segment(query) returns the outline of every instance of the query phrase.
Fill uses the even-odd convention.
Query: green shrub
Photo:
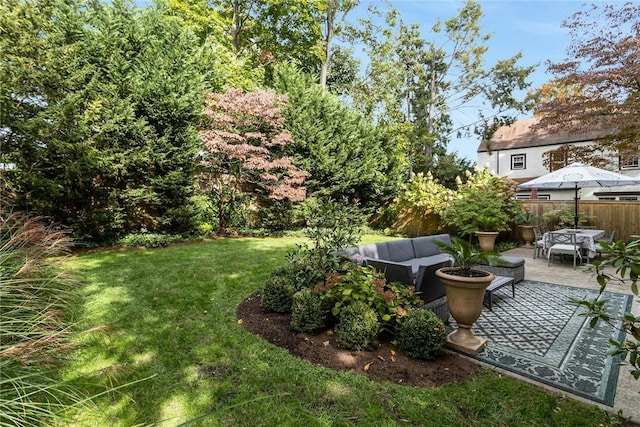
[[[322,298],[310,289],[304,289],[295,293],[293,297],[293,301],[291,311],[291,319],[290,323],[291,329],[295,331],[306,332],[316,331],[328,327],[330,316],[330,305],[327,300]]]
[[[542,215],[543,221],[548,228],[552,229],[556,229],[569,227],[573,227],[574,223],[574,215],[573,211],[566,207],[561,207],[563,208],[553,209],[546,212]]]
[[[339,316],[343,309],[356,301],[361,301],[373,309],[383,322],[395,322],[409,309],[424,305],[416,294],[414,286],[406,286],[398,282],[387,283],[383,273],[377,271],[371,267],[364,267],[352,262],[347,261],[342,264],[341,273],[329,273],[323,282],[316,285],[314,290],[325,298],[331,301],[333,305],[332,312],[333,316]]]
[[[293,264],[302,264],[315,274],[314,278],[319,277],[321,281],[325,274],[339,269],[342,261],[340,250],[357,245],[361,236],[360,227],[364,222],[356,207],[343,200],[339,202],[330,200],[317,203],[309,203],[305,217],[308,227],[304,230],[304,234],[313,244],[298,245],[296,250],[288,255],[289,262]],[[309,284],[315,285],[317,281]]]
[[[431,360],[441,353],[445,343],[447,335],[446,329],[444,324],[432,311],[420,309],[416,309],[408,312],[401,320],[396,338],[396,346],[408,355],[414,358],[426,360]]]
[[[271,312],[286,313],[290,313],[292,307],[293,299],[296,289],[287,277],[277,276],[271,276],[264,284],[261,304],[264,310]]]
[[[143,246],[147,248],[154,248],[167,246],[171,243],[184,240],[182,236],[143,232],[139,233],[132,233],[127,235],[120,240],[120,245],[134,247]]]
[[[465,183],[459,182],[457,190],[442,211],[441,224],[451,226],[464,236],[472,235],[478,231],[500,231],[509,230],[513,219],[519,210],[519,206],[515,199],[515,187],[512,181],[506,178],[496,175],[487,167],[466,172],[467,179]]]
[[[293,207],[293,203],[287,200],[281,201],[269,199],[269,202],[262,205],[257,213],[258,217],[259,227],[264,228],[272,232],[282,232],[282,231],[294,228],[296,220],[295,213]]]
[[[273,270],[272,276],[286,278],[294,287],[296,291],[308,288],[313,288],[318,283],[323,281],[324,277],[323,273],[314,269],[310,265],[303,262],[293,262]]]
[[[375,339],[380,331],[379,321],[376,312],[363,301],[355,301],[341,311],[338,323],[335,328],[337,343],[339,347],[351,350],[371,350]]]

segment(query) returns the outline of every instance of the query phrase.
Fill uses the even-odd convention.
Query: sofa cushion
[[[426,257],[434,255],[441,253],[440,248],[435,244],[433,242],[434,239],[444,242],[451,245],[451,240],[449,234],[438,234],[440,235],[424,236],[411,239],[414,249],[415,257],[419,258]]]
[[[443,254],[441,253],[436,255],[420,258],[415,259],[422,265],[430,266],[432,265],[446,263],[451,266],[452,258],[447,254]]]
[[[415,254],[412,243],[410,239],[400,239],[386,242],[389,254],[389,260],[394,261],[406,261],[415,258]]]
[[[368,244],[359,246],[359,252],[363,257],[370,258],[389,260],[389,253],[387,248],[386,241],[381,243],[373,244]]]
[[[439,254],[428,257],[416,258],[408,260],[404,262],[412,266],[413,275],[415,276],[421,266],[428,266],[445,264],[450,265],[451,259],[448,254]]]

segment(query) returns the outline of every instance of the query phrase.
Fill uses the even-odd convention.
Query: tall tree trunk
[[[240,36],[243,24],[243,21],[241,17],[241,0],[235,0],[232,2],[233,18],[233,25],[231,29],[232,40],[234,52],[237,55],[240,51]]]
[[[430,158],[433,154],[433,149],[431,137],[435,134],[434,129],[435,116],[434,111],[434,102],[436,87],[436,66],[434,58],[435,58],[435,53],[432,49],[431,59],[430,82],[429,81],[430,86],[429,91],[430,102],[428,104],[428,131],[430,139],[429,144],[425,144],[424,149],[424,153],[426,158]]]
[[[326,31],[324,42],[324,48],[323,52],[324,56],[321,64],[320,77],[320,84],[323,90],[326,90],[327,77],[329,64],[330,63],[331,55],[330,45],[334,34],[334,25],[336,9],[336,6],[333,0],[329,0],[328,3],[325,21]]]

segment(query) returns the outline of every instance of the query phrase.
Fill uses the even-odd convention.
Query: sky
[[[497,60],[509,58],[519,52],[523,55],[519,64],[525,66],[539,64],[536,70],[529,78],[534,89],[551,79],[551,75],[546,72],[546,61],[561,62],[566,58],[566,51],[570,42],[569,29],[562,27],[562,22],[585,7],[583,0],[480,0],[484,17],[479,21],[483,32],[493,35],[488,43],[489,49],[485,57],[487,64],[494,64]],[[391,0],[392,6],[400,12],[401,17],[406,24],[419,23],[424,40],[433,40],[429,36],[430,29],[438,19],[444,21],[456,15],[464,2],[452,0]],[[449,145],[449,151],[456,151],[461,157],[465,157],[475,162],[477,158],[478,137],[470,139],[452,141]],[[363,0],[353,13],[355,16],[366,11],[369,4],[376,3],[383,9],[383,4],[374,0]]]

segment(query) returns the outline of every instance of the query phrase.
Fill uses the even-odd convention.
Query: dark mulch
[[[289,327],[290,316],[286,314],[272,313],[265,313],[260,304],[260,295],[256,294],[245,300],[238,308],[237,315],[243,326],[251,332],[282,348],[286,348],[292,354],[318,365],[341,371],[352,371],[374,379],[391,381],[397,383],[425,387],[436,387],[443,384],[463,382],[477,375],[482,370],[478,364],[457,354],[446,352],[435,360],[423,361],[403,355],[389,340],[380,340],[374,351],[358,351],[344,350],[337,347],[334,335],[324,332],[316,334],[292,332]]]

